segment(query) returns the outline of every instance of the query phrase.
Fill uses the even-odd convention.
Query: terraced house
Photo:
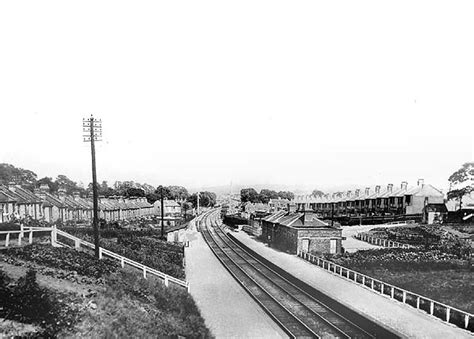
[[[7,222],[13,220],[29,218],[36,220],[40,220],[51,223],[56,222],[90,222],[93,217],[93,203],[91,198],[82,198],[77,191],[72,195],[68,195],[64,189],[61,187],[56,195],[51,193],[48,185],[42,185],[32,192],[17,185],[12,184],[8,186],[0,186],[0,202],[1,222]],[[154,206],[147,202],[145,198],[101,197],[99,203],[99,217],[109,221],[126,220],[155,214]]]
[[[299,209],[304,208],[312,210],[324,217],[336,216],[337,217],[378,216],[395,215],[422,215],[424,207],[428,204],[435,204],[444,203],[444,195],[442,192],[431,185],[425,184],[423,179],[420,179],[415,187],[409,187],[406,181],[401,182],[400,187],[394,187],[392,183],[383,188],[379,184],[373,188],[366,187],[362,194],[362,189],[356,189],[353,195],[352,191],[341,193],[316,197],[297,197],[294,201]]]

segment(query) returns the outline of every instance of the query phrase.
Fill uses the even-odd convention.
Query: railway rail
[[[339,313],[323,302],[305,291],[246,251],[230,239],[220,227],[217,221],[219,210],[213,210],[202,215],[199,222],[201,233],[211,249],[225,267],[253,298],[275,321],[290,337],[335,338],[374,338],[378,335],[360,326]]]

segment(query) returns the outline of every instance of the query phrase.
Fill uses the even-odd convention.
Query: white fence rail
[[[359,233],[355,235],[354,234],[354,238],[371,244],[380,246],[388,248],[413,248],[414,246],[390,240],[372,236],[366,233]]]
[[[9,247],[12,240],[11,238],[13,234],[13,240],[17,235],[17,242],[18,246],[22,246],[22,240],[25,234],[28,234],[28,242],[29,244],[33,243],[33,233],[38,232],[46,232],[50,233],[51,241],[51,246],[63,246],[70,247],[70,246],[58,240],[58,235],[71,240],[74,241],[74,248],[78,249],[82,246],[95,249],[95,245],[63,231],[59,230],[55,227],[44,228],[38,227],[25,227],[21,224],[20,230],[4,231],[0,231],[0,236],[5,234],[5,243],[4,247]],[[158,277],[164,281],[165,286],[169,286],[170,283],[186,288],[189,293],[190,289],[190,285],[189,282],[178,279],[152,268],[100,247],[99,250],[99,259],[101,259],[105,256],[116,259],[120,262],[122,269],[126,264],[141,270],[143,273],[143,277],[146,278],[148,274]]]
[[[47,232],[51,233],[53,228],[35,227],[25,227],[22,225],[20,225],[20,230],[0,231],[0,236],[5,235],[5,242],[3,247],[8,247],[14,244],[13,241],[16,239],[17,240],[16,245],[20,246],[22,245],[22,241],[26,234],[28,234],[28,242],[29,244],[33,243],[33,235],[36,231],[36,233]],[[13,239],[11,238],[13,234]]]
[[[442,303],[403,289],[347,268],[332,262],[306,252],[299,252],[298,256],[336,275],[346,279],[354,283],[359,284],[379,294],[409,305],[432,315],[446,322],[455,324],[466,329],[472,326],[472,319],[474,315]]]

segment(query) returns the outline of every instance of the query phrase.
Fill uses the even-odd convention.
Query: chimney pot
[[[418,184],[417,182],[418,186],[419,186],[423,187],[424,185],[424,179],[418,179]]]
[[[401,189],[403,190],[407,190],[407,185],[408,185],[407,181],[403,181],[401,184]]]

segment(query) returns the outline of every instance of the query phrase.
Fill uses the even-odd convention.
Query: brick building
[[[342,252],[342,228],[331,227],[328,223],[321,221],[314,212],[305,210],[297,211],[289,206],[289,211],[278,211],[267,217],[262,220],[262,238],[273,247],[295,254],[302,251],[314,253],[326,253],[337,254]]]

